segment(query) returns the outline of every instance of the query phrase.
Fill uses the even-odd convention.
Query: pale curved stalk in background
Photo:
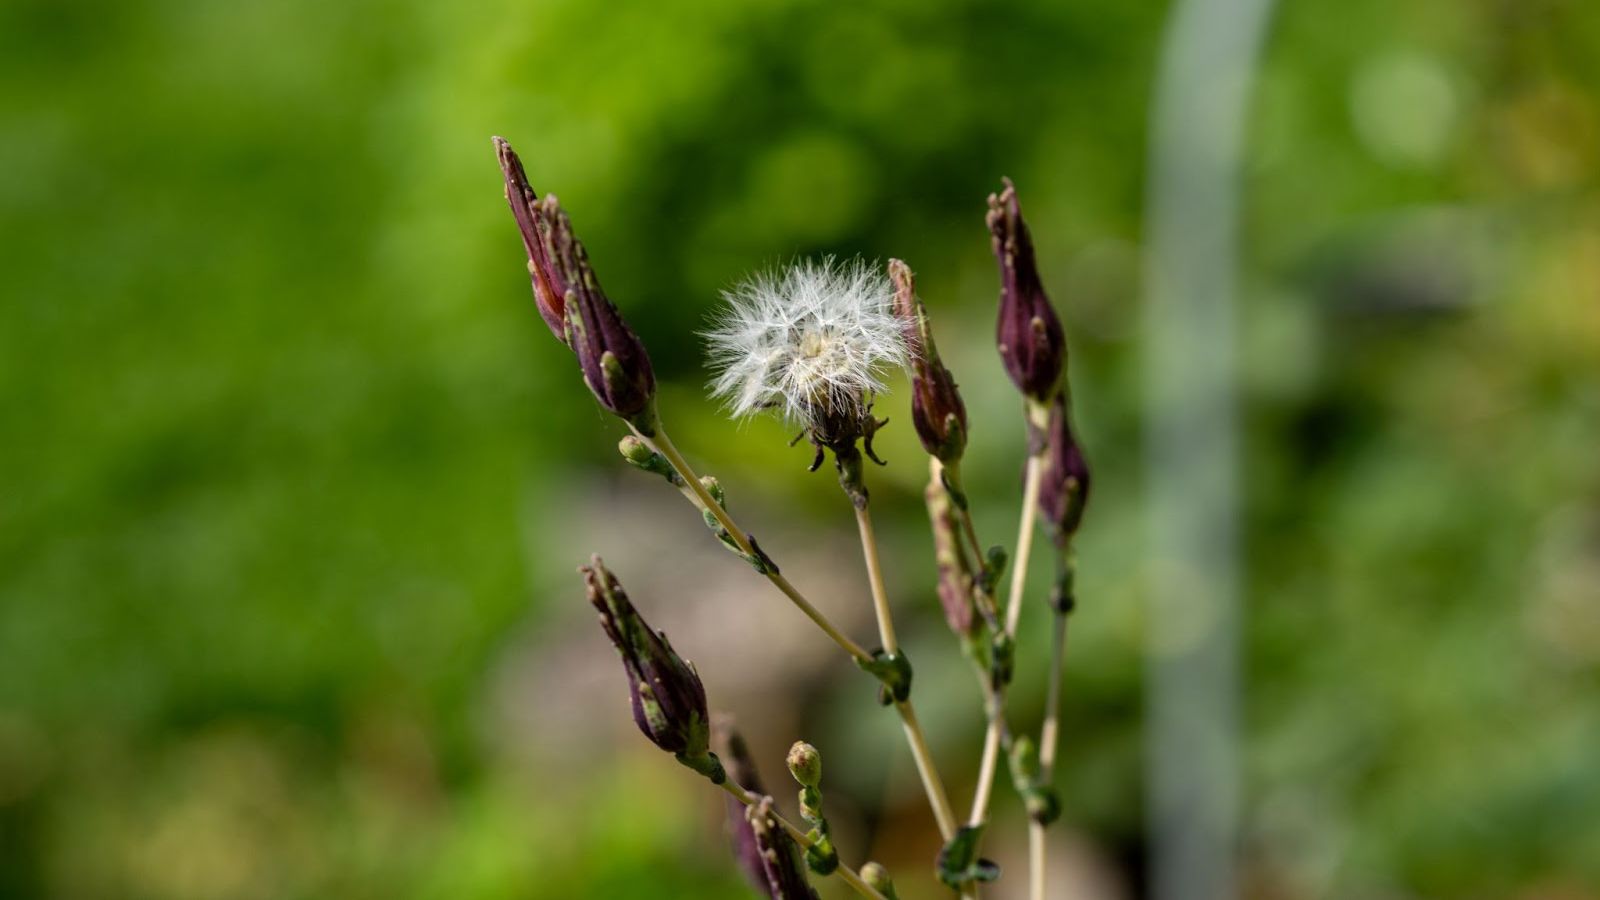
[[[1151,118],[1148,164],[1145,341],[1147,523],[1152,570],[1148,604],[1146,769],[1147,823],[1152,845],[1151,895],[1158,900],[1221,900],[1238,896],[1238,704],[1239,556],[1234,332],[1241,152],[1253,79],[1272,7],[1272,0],[1178,0],[1166,33]]]

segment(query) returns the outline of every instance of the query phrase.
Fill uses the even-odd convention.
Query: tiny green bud
[[[700,482],[707,492],[716,502],[720,506],[726,509],[726,501],[725,492],[718,479],[715,476],[708,475],[700,477]]]
[[[991,651],[991,677],[995,685],[1005,685],[1010,683],[1014,674],[1015,639],[1002,631],[994,635]]]
[[[865,883],[889,900],[899,900],[888,870],[882,865],[874,861],[868,861],[861,869],[859,874]]]
[[[1038,757],[1034,741],[1025,734],[1015,737],[1011,748],[1009,761],[1014,779],[1021,785],[1032,781],[1039,773]]]
[[[631,433],[620,440],[618,446],[619,452],[627,463],[644,471],[659,475],[675,485],[682,485],[682,479],[664,456],[650,447],[645,441]]]
[[[820,785],[822,764],[820,754],[814,746],[801,740],[792,745],[787,757],[787,763],[790,773],[798,783],[805,787],[816,788]]]

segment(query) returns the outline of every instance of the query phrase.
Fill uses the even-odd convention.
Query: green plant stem
[[[855,870],[841,862],[833,873],[847,883],[860,895],[877,900],[886,900],[883,895],[866,883]],[[774,810],[771,815],[802,848],[810,848],[815,843],[807,834]],[[720,785],[725,791],[746,806],[754,806],[760,799],[729,779]]]
[[[955,819],[913,706],[908,701],[896,703],[916,765],[942,836],[946,841],[955,833]],[[634,433],[666,458],[692,493],[691,498],[702,509],[710,512],[728,533],[743,553],[755,559],[757,553],[746,534],[702,485],[699,478],[672,442],[664,427],[658,424],[655,435],[647,437],[635,429]],[[766,571],[766,577],[831,638],[858,661],[870,661],[874,657],[845,635],[778,572]],[[891,652],[897,648],[878,561],[875,536],[863,509],[857,517],[862,524],[863,546],[867,558],[875,605],[879,613],[880,635],[885,637],[885,650]]]
[[[1046,826],[1039,822],[1030,820],[1029,831],[1030,882],[1029,891],[1029,900],[1045,900],[1045,877],[1047,865]]]
[[[713,515],[744,554],[753,559],[757,557],[757,552],[747,535],[731,518],[724,508],[712,497],[670,439],[665,429],[658,425],[655,435],[649,438],[635,430],[635,434],[664,456],[677,472],[697,506]],[[786,597],[836,643],[860,662],[871,661],[872,655],[846,635],[819,610],[780,572],[770,571],[763,573]]]
[[[895,703],[903,724],[905,733],[939,829],[944,840],[948,841],[955,834],[956,820],[910,698]],[[886,652],[898,654],[898,647],[880,564],[877,543],[869,512],[866,507],[857,507],[855,511],[881,638]]]
[[[1010,590],[1005,615],[1004,627],[1006,635],[1014,637],[1021,606],[1036,519],[1037,500],[1042,480],[1042,454],[1029,455],[1026,465],[1023,504],[1020,517],[1016,556],[1012,566]],[[985,744],[969,824],[977,826],[986,822],[988,805],[992,794],[992,783],[998,763],[999,747],[1004,726],[1004,689],[996,689],[985,737]]]
[[[1045,715],[1040,734],[1039,751],[1039,777],[1044,784],[1052,783],[1059,731],[1060,684],[1062,675],[1068,615],[1058,610],[1054,615],[1054,623]],[[1046,878],[1047,857],[1046,852],[1046,824],[1030,819],[1030,900],[1043,900]]]
[[[869,512],[866,507],[857,507],[855,512],[881,641],[884,651],[891,654],[898,654],[898,646],[885,586],[880,566],[877,543]]]
[[[986,556],[976,531],[970,508],[970,495],[966,494],[959,462],[943,463],[936,457],[930,456],[930,475],[936,485],[946,492],[964,535],[971,548],[973,565],[979,572],[987,565]],[[974,591],[974,600],[980,614],[991,628],[998,627],[998,612],[995,607],[994,598],[985,591]],[[958,494],[964,502],[957,502]]]
[[[982,565],[985,558],[984,548],[978,538],[970,511],[970,496],[966,492],[961,473],[960,462],[941,463],[936,457],[930,457],[933,469],[941,485],[952,497],[952,502],[964,534],[970,545],[974,560],[978,565]],[[957,496],[961,498],[962,503],[955,500]]]

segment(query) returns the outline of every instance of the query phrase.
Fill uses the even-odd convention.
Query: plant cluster
[[[713,370],[711,392],[733,416],[778,414],[814,447],[813,472],[830,457],[856,517],[878,628],[879,645],[869,650],[839,629],[785,577],[775,559],[730,517],[725,489],[714,477],[697,475],[669,437],[656,403],[655,380],[646,349],[605,294],[557,198],[536,194],[510,145],[495,139],[509,203],[522,236],[538,311],[556,338],[575,354],[583,379],[599,404],[628,425],[619,447],[625,462],[665,479],[695,507],[717,539],[768,581],[877,681],[879,701],[898,716],[944,844],[933,858],[939,880],[963,897],[974,897],[1000,870],[980,852],[1001,755],[1030,818],[1030,896],[1045,896],[1045,830],[1061,812],[1053,781],[1066,621],[1074,606],[1072,541],[1081,521],[1089,487],[1089,469],[1071,428],[1063,328],[1045,293],[1013,184],[989,198],[986,220],[1000,274],[997,344],[1005,369],[1022,395],[1023,423],[1029,436],[1015,554],[979,542],[960,465],[969,438],[967,411],[954,377],[941,360],[909,266],[893,259],[883,268],[862,261],[810,260],[754,277],[724,294],[725,306],[705,337]],[[778,813],[729,717],[711,714],[699,674],[641,614],[597,555],[581,570],[589,599],[624,665],[635,722],[649,740],[729,795],[730,823],[739,864],[756,889],[773,898],[814,898],[811,877],[838,877],[866,898],[896,898],[888,871],[873,862],[854,868],[841,860],[824,814],[821,753],[809,743],[796,742],[785,761],[798,786],[802,827]],[[913,701],[913,667],[897,640],[881,568],[866,476],[875,432],[888,423],[873,413],[889,372],[904,368],[910,377],[912,423],[928,457],[930,480],[925,494],[937,566],[937,592],[945,617],[982,688],[987,725],[970,813],[958,818],[927,746]],[[1015,668],[1014,647],[1033,538],[1041,527],[1050,536],[1056,567],[1048,602],[1054,612],[1045,719],[1037,737],[1014,733],[1007,725],[1006,696]]]

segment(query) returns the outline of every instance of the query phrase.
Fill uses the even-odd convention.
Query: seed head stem
[[[911,751],[942,837],[947,841],[954,835],[957,825],[955,817],[911,701],[907,699],[896,703]],[[855,510],[881,637],[885,651],[891,654],[899,652],[880,564],[875,531],[867,508],[863,505]]]

